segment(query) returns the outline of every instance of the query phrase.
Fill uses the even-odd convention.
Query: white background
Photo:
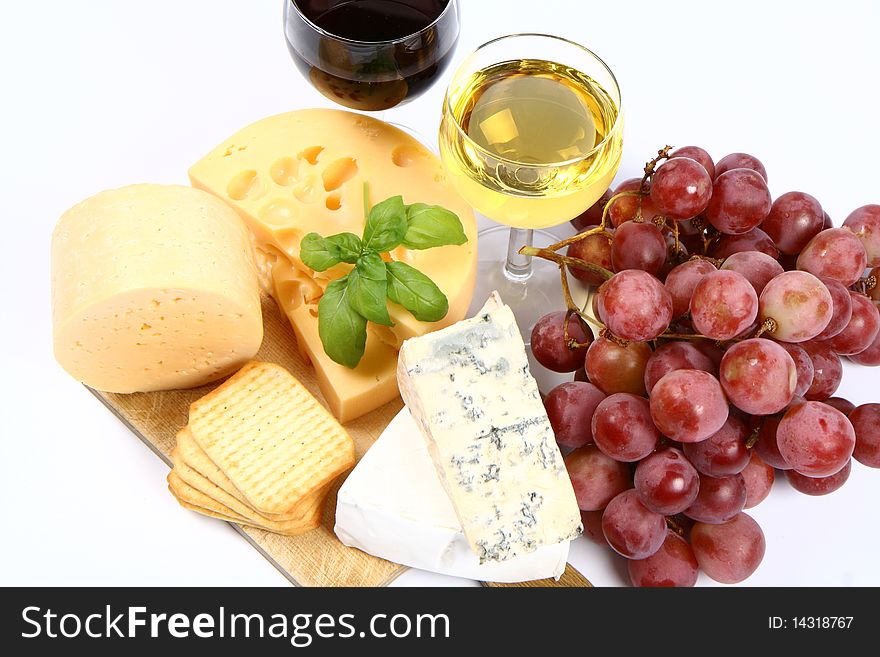
[[[46,1],[5,3],[0,28],[0,152],[3,207],[2,272],[2,330],[0,500],[4,528],[0,545],[0,585],[286,585],[286,580],[226,524],[182,510],[165,489],[166,467],[79,384],[68,377],[52,360],[48,285],[50,229],[70,205],[103,189],[135,182],[184,183],[188,166],[237,129],[264,116],[296,108],[331,105],[305,83],[289,60],[281,30],[282,1],[173,0],[80,2]],[[701,144],[717,158],[736,149],[756,154],[765,162],[774,196],[796,188],[816,195],[837,224],[855,207],[880,200],[877,69],[880,64],[880,4],[868,2],[598,2],[551,0],[462,0],[463,25],[456,61],[493,36],[519,31],[546,31],[582,42],[603,57],[619,77],[626,115],[626,149],[620,177],[635,176],[644,160],[663,144]],[[748,585],[880,585],[879,473],[856,464],[848,485],[828,498],[808,498],[779,482],[770,499],[752,512],[767,534],[767,555]],[[572,560],[596,585],[624,584],[626,571],[611,553],[581,539],[574,546]],[[433,137],[448,73],[426,96],[386,116]],[[880,401],[880,371],[848,367],[842,392],[854,402]],[[457,580],[410,571],[397,584],[459,584]]]

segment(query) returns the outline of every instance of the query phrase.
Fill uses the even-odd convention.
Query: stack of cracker
[[[182,506],[209,516],[286,535],[297,535],[317,527],[320,523],[324,501],[334,480],[355,464],[354,442],[336,419],[284,368],[270,363],[251,362],[216,389],[191,405],[188,425],[178,432],[176,446],[171,454],[174,466],[168,477],[169,488]]]

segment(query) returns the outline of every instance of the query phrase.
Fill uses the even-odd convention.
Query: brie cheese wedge
[[[404,407],[367,452],[338,491],[335,532],[343,544],[390,561],[415,568],[469,579],[507,583],[562,576],[569,551],[569,541],[543,546],[533,552],[504,561],[480,563],[465,537],[452,504],[440,481],[424,440],[408,409]]]

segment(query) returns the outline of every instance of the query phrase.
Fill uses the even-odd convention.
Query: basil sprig
[[[420,250],[449,245],[460,245],[468,242],[458,215],[445,208],[421,203],[405,205],[401,196],[394,196],[374,205],[368,212],[362,238],[350,232],[323,237],[317,233],[306,234],[300,243],[300,258],[305,265],[319,273],[341,263],[354,264],[353,268],[348,274],[329,283],[318,305],[319,334],[325,351],[332,360],[349,368],[355,368],[365,353],[367,321],[386,326],[393,326],[387,307],[388,300],[401,305],[419,321],[434,322],[444,318],[448,311],[448,299],[429,277],[406,263],[386,260],[381,255],[399,246]],[[368,192],[365,184],[365,199]]]

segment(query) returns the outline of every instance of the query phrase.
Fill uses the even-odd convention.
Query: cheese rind
[[[135,185],[99,193],[71,208],[59,221],[52,236],[52,297],[54,348],[57,360],[71,375],[95,389],[121,393],[195,387],[223,377],[254,356],[263,338],[259,291],[250,238],[239,216],[219,199],[201,191],[182,186]]]
[[[408,409],[404,407],[370,448],[338,491],[337,498],[335,532],[342,543],[381,558],[415,568],[463,578],[495,582],[516,582],[562,576],[570,547],[567,541],[539,548],[532,553],[501,562],[480,562],[468,544],[451,502],[438,477],[424,441]]]
[[[494,298],[474,317],[437,332],[403,342],[397,369],[400,392],[423,434],[441,480],[451,500],[468,541],[481,561],[502,561],[576,537],[582,530],[580,515],[572,487],[534,379],[530,375],[524,347],[513,313]]]
[[[396,396],[395,367],[397,349],[402,341],[449,325],[464,317],[470,304],[476,273],[477,234],[474,214],[449,183],[439,159],[410,135],[388,124],[363,115],[339,110],[305,109],[265,118],[232,135],[188,170],[192,185],[217,195],[237,210],[253,233],[262,262],[263,283],[294,326],[301,349],[315,366],[323,395],[340,421],[347,421],[376,408]],[[372,327],[362,364],[345,372],[325,354],[321,343],[303,338],[317,333],[317,302],[329,282],[350,272],[351,264],[339,264],[323,272],[314,272],[298,257],[302,237],[311,231],[325,236],[342,232],[363,233],[365,182],[371,205],[392,196],[402,195],[405,203],[439,204],[458,214],[469,242],[424,250],[393,249],[386,258],[406,262],[431,278],[449,299],[449,310],[445,318],[435,323],[419,322],[401,306],[388,302],[393,327]]]

